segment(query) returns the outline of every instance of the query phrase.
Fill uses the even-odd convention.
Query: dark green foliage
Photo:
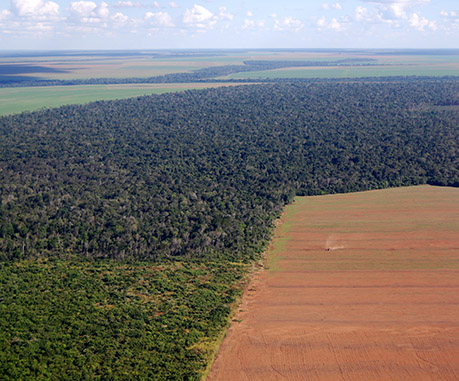
[[[459,186],[457,162],[458,110],[454,105],[457,99],[459,81],[411,81],[395,83],[363,83],[259,85],[205,90],[108,102],[98,102],[85,106],[70,106],[0,119],[0,254],[4,260],[47,255],[78,254],[85,257],[152,259],[176,257],[197,257],[253,259],[269,239],[273,220],[295,194],[307,195],[354,191],[426,183]]]
[[[88,379],[198,380],[209,360],[209,349],[205,341],[213,341],[227,324],[229,303],[233,302],[237,293],[234,288],[239,283],[244,267],[219,263],[195,264],[188,262],[155,266],[148,264],[124,265],[107,262],[23,261],[0,265],[0,374],[2,379],[66,379]]]

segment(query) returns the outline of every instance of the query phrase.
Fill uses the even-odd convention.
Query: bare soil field
[[[347,194],[299,198],[288,207],[268,253],[268,269],[255,275],[209,375],[209,380],[459,380],[459,189],[423,186]]]

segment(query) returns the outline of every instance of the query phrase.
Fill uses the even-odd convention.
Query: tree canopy
[[[270,236],[273,221],[295,194],[308,195],[354,191],[425,183],[458,186],[458,81],[411,80],[394,82],[310,83],[300,82],[243,86],[195,91],[114,101],[102,101],[83,106],[70,106],[0,118],[0,255],[4,260],[71,253],[93,258],[141,259],[218,257],[250,259],[263,249]]]

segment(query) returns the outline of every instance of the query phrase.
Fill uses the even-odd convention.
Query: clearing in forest
[[[257,274],[244,299],[213,366],[208,380],[454,380],[459,378],[459,188],[418,186],[358,193],[299,198],[288,207],[268,253],[268,271]]]

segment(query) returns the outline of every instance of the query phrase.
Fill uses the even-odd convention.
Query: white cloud
[[[113,24],[114,27],[118,29],[124,27],[129,21],[129,17],[119,12],[118,12],[113,16],[111,17]]]
[[[459,11],[451,11],[449,12],[442,10],[440,13],[441,16],[449,18],[458,18],[459,16]]]
[[[5,9],[0,12],[0,20],[4,20],[11,16],[11,12],[9,10]]]
[[[404,26],[409,28],[410,27],[419,31],[424,31],[427,29],[434,31],[438,29],[437,23],[435,21],[431,21],[422,16],[417,12],[410,12],[414,7],[418,8],[422,5],[428,4],[431,0],[363,0],[368,3],[375,4],[375,7],[370,9],[361,6],[355,7],[354,16],[356,21],[370,24],[377,23],[385,23],[399,28]]]
[[[257,29],[262,28],[265,26],[265,22],[262,20],[256,21],[252,19],[248,19],[246,18],[242,27],[243,30],[253,30]]]
[[[391,18],[385,18],[383,12],[378,9],[369,9],[361,6],[357,6],[354,11],[354,17],[356,21],[364,23],[372,24],[376,23],[395,24],[395,20]]]
[[[98,16],[104,19],[109,17],[110,13],[108,6],[108,4],[104,2],[102,2],[99,7],[97,11]]]
[[[80,1],[76,2],[72,2],[70,5],[70,12],[75,16],[82,18],[88,17],[92,15],[95,16],[94,11],[97,7],[97,6],[94,2],[90,1]]]
[[[126,0],[128,1],[119,1],[115,3],[113,7],[116,8],[138,8],[142,7],[142,4],[139,2],[134,2],[130,0]]]
[[[430,0],[362,0],[368,3],[375,4],[379,11],[380,19],[383,20],[394,20],[392,21],[401,20],[408,20],[407,10],[424,5],[430,3]]]
[[[252,17],[253,15],[253,14],[249,9],[246,13],[246,14],[248,17]]]
[[[171,1],[168,3],[171,8],[179,8],[179,6],[175,1]]]
[[[234,16],[231,13],[227,12],[227,8],[223,6],[219,8],[219,12],[218,16],[217,16],[219,20],[228,20],[228,21],[232,20]]]
[[[160,6],[158,2],[156,1],[155,0],[152,4],[153,7],[155,8],[159,8]]]
[[[11,0],[11,9],[16,16],[23,17],[37,20],[52,19],[57,19],[59,16],[59,5],[53,1],[33,0]]]
[[[354,13],[355,15],[355,19],[360,22],[362,21],[366,22],[371,20],[371,18],[370,13],[368,9],[362,6],[357,6],[355,9]]]
[[[277,31],[293,31],[297,32],[303,28],[304,27],[303,23],[299,20],[292,17],[285,17],[281,20],[275,20],[274,29]]]
[[[150,12],[147,12],[145,16],[145,20],[149,21],[152,24],[156,26],[165,27],[173,27],[175,26],[172,20],[172,17],[166,12],[158,12],[154,13]]]
[[[390,10],[395,18],[400,19],[407,19],[408,16],[407,15],[405,11],[406,5],[407,4],[401,3],[394,3],[390,5]]]
[[[341,7],[340,3],[336,2],[335,4],[331,4],[325,3],[322,4],[322,8],[325,10],[332,10],[330,9],[338,10],[342,10],[342,5]]]
[[[317,25],[320,31],[321,30],[332,30],[338,32],[342,31],[346,29],[346,26],[344,22],[340,22],[335,18],[333,18],[329,21],[326,20],[328,19],[324,16],[317,20]]]
[[[243,29],[247,30],[248,29],[254,29],[256,25],[254,20],[249,19],[245,19],[242,28]]]
[[[183,19],[184,24],[202,29],[207,29],[211,28],[215,25],[216,21],[212,12],[203,7],[199,5],[194,5],[192,9],[186,9]]]
[[[75,2],[71,2],[69,10],[70,14],[69,20],[77,23],[98,25],[105,27],[107,26],[106,22],[110,20],[110,12],[107,3],[103,1],[98,5],[91,1],[86,1],[82,0]]]
[[[430,21],[424,17],[417,14],[418,13],[413,13],[409,20],[410,25],[415,29],[419,31],[424,31],[426,27],[434,31],[438,29],[436,24],[434,21]]]

